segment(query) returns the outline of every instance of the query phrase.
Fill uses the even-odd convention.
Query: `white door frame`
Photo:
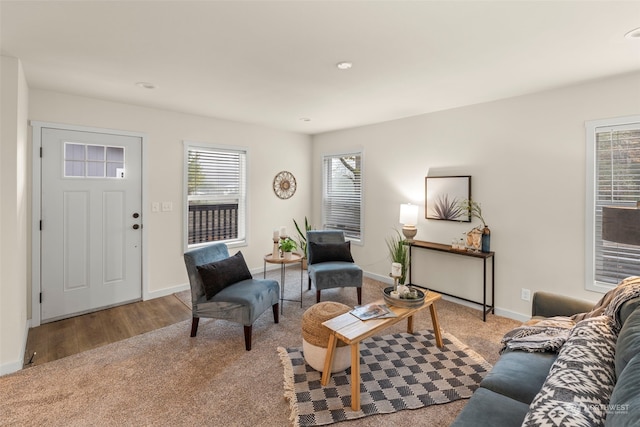
[[[116,130],[37,121],[29,121],[32,128],[32,201],[31,272],[31,327],[41,326],[41,305],[40,301],[41,285],[41,246],[40,231],[41,209],[41,164],[40,149],[42,145],[42,128],[49,128],[74,131],[99,133],[137,137],[141,139],[142,159],[142,207],[141,211],[142,217],[142,261],[142,278],[142,300],[149,300],[149,293],[147,269],[147,236],[144,225],[147,213],[146,186],[146,152],[145,148],[147,137],[145,133]]]

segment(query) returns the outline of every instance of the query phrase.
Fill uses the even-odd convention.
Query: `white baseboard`
[[[250,269],[250,271],[253,277],[262,279],[264,271],[264,267],[260,267],[256,268]],[[266,269],[266,271],[280,270],[280,265],[278,264],[270,263],[272,264],[267,264]]]
[[[25,358],[26,345],[29,331],[31,323],[31,319],[27,319],[23,336],[23,340],[18,360],[0,364],[0,376],[7,375],[18,371],[23,369],[24,362]]]
[[[148,300],[166,296],[179,292],[190,290],[190,284],[188,283],[178,285],[158,290],[150,291],[146,292],[144,296],[143,295],[143,300]],[[263,268],[256,268],[249,271],[256,278],[262,278],[263,274]],[[280,268],[280,265],[267,265],[267,271],[275,270]]]
[[[181,292],[190,289],[190,285],[187,283],[185,284],[177,285],[172,287],[151,291],[146,292],[144,296],[143,295],[143,300],[148,300],[162,297],[173,294],[177,292]]]
[[[391,277],[387,276],[383,276],[378,274],[371,273],[364,271],[366,272],[363,272],[364,276],[390,285],[393,285],[393,281]]]
[[[529,316],[503,309],[499,308],[495,308],[495,313],[496,315],[516,320],[523,322],[530,320],[531,316]]]
[[[0,376],[8,375],[9,374],[16,372],[22,369],[23,367],[23,362],[21,362],[25,359],[21,359],[21,360],[5,363],[1,365],[0,366]],[[24,351],[23,353],[22,351],[23,355],[24,357]]]

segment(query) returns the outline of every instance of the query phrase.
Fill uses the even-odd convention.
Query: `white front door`
[[[141,216],[142,196],[142,143],[140,137],[42,127],[41,140],[42,147],[41,170],[41,320],[50,321],[126,302],[140,299],[142,291],[142,220]]]

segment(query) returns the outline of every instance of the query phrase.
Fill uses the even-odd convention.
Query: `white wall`
[[[310,211],[310,175],[311,140],[309,136],[241,123],[135,106],[53,92],[31,89],[30,94],[29,118],[33,120],[141,132],[147,135],[145,151],[147,169],[143,173],[147,185],[145,189],[148,203],[143,229],[147,237],[148,267],[146,273],[149,297],[154,297],[169,293],[188,283],[183,258],[183,212],[181,208],[183,197],[183,140],[248,147],[248,174],[248,246],[237,248],[243,252],[250,269],[262,272],[264,254],[271,253],[273,228],[283,225],[293,232],[293,219],[302,220]],[[272,179],[282,169],[293,173],[298,183],[298,190],[292,198],[285,200],[278,199],[272,191]],[[171,201],[174,208],[172,212],[152,213],[150,203]]]
[[[472,175],[472,198],[482,204],[485,220],[492,230],[491,249],[496,252],[496,304],[499,313],[513,317],[530,316],[530,303],[520,300],[521,288],[551,291],[595,301],[602,295],[585,291],[585,121],[640,113],[640,72],[530,95],[315,136],[313,147],[313,214],[320,222],[321,158],[323,153],[361,147],[364,151],[365,245],[353,247],[354,257],[370,274],[387,277],[390,267],[385,240],[398,225],[399,204],[407,202],[421,205],[417,239],[447,244],[479,223],[460,223],[424,219],[424,180],[426,176]],[[482,300],[482,265],[480,260],[414,249],[415,282],[475,300]]]
[[[640,113],[640,73],[627,75],[551,91],[311,137],[258,126],[27,88],[19,61],[6,66],[3,57],[2,96],[2,194],[0,226],[2,257],[0,265],[1,318],[0,367],[21,362],[27,316],[22,308],[29,300],[27,231],[29,222],[24,185],[29,176],[21,165],[26,152],[26,114],[32,120],[142,132],[147,134],[146,201],[172,201],[174,212],[152,213],[149,205],[144,229],[147,236],[146,295],[151,297],[169,293],[188,283],[182,258],[182,174],[183,140],[249,147],[249,246],[241,248],[252,271],[262,269],[262,256],[270,251],[272,228],[284,224],[293,231],[292,218],[302,220],[306,214],[315,225],[320,223],[321,154],[362,147],[365,158],[365,245],[352,247],[356,260],[370,275],[386,278],[390,266],[384,239],[398,227],[399,204],[409,202],[424,205],[424,177],[461,174],[473,175],[473,198],[482,203],[486,219],[492,230],[492,250],[496,251],[496,304],[500,313],[517,317],[529,315],[531,304],[520,300],[520,289],[549,290],[594,301],[601,296],[584,290],[585,121]],[[414,281],[474,299],[480,297],[481,269],[477,260],[420,251],[414,258],[418,271]],[[472,225],[420,219],[418,239],[448,243]],[[272,179],[279,170],[291,170],[298,180],[298,192],[290,200],[277,199],[271,189]],[[17,326],[8,329],[5,322]]]
[[[26,292],[29,285],[27,270],[28,266],[28,203],[27,184],[28,180],[27,163],[28,141],[27,116],[28,108],[28,89],[21,63],[18,59],[1,56],[0,97],[0,119],[1,123],[0,144],[0,326],[0,375],[22,369],[26,341],[27,319]]]

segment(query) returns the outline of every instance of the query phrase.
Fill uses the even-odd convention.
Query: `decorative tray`
[[[394,287],[388,287],[383,290],[383,296],[386,303],[394,306],[408,308],[412,308],[421,306],[424,302],[425,298],[425,293],[422,291],[413,287],[411,287],[412,290],[416,290],[419,297],[414,299],[394,298],[390,294],[394,289]]]

